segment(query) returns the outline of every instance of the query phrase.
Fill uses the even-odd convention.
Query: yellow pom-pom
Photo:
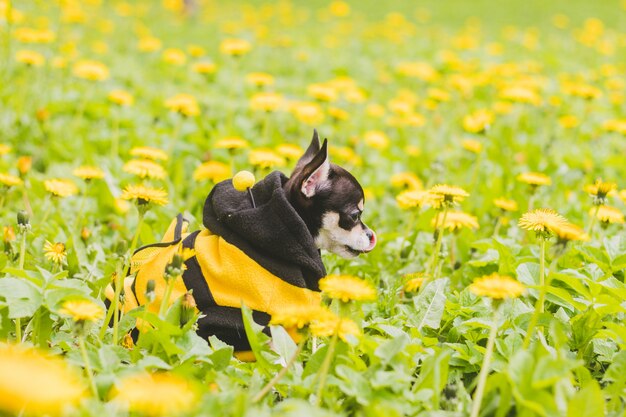
[[[235,189],[242,192],[251,187],[255,184],[255,179],[254,174],[248,171],[240,171],[232,178],[232,182]]]

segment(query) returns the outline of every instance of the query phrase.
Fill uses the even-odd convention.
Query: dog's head
[[[347,171],[329,161],[327,140],[320,146],[319,136],[315,130],[312,140],[304,155],[300,158],[290,178],[285,185],[285,188],[289,201],[304,221],[315,240],[317,246],[346,258],[350,258],[372,250],[376,244],[376,234],[362,222],[361,218],[364,208],[364,192],[358,181]]]

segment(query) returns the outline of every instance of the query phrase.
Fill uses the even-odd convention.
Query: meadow
[[[0,0],[0,220],[4,247],[0,254],[0,416],[248,416],[617,417],[626,415],[626,232],[626,165],[624,159],[626,132],[626,3],[622,1],[341,1],[68,1]],[[184,213],[193,230],[202,228],[202,204],[213,186],[243,170],[253,172],[257,181],[275,169],[289,174],[315,130],[329,140],[331,161],[351,171],[363,186],[366,198],[364,220],[379,236],[374,251],[349,260],[323,253],[326,270],[322,311],[294,309],[272,318],[271,340],[244,309],[246,332],[256,361],[247,361],[218,339],[203,340],[194,331],[199,314],[190,293],[148,307],[126,308],[129,298],[121,286],[134,248],[159,241],[176,213]],[[182,277],[175,265],[163,273],[171,286]],[[287,331],[301,334],[296,344]],[[140,337],[129,335],[137,324]]]

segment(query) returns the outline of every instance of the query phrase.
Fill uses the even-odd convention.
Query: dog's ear
[[[302,182],[300,186],[300,190],[305,197],[310,198],[314,196],[319,190],[327,182],[330,170],[330,164],[328,154],[328,149],[327,140],[325,139],[323,144],[319,150],[307,164],[302,169],[302,175],[299,177],[302,178]],[[319,146],[319,140],[316,133],[311,145],[317,140]]]
[[[294,170],[294,172],[299,171],[303,169],[305,165],[312,161],[312,160],[317,154],[320,150],[320,142],[318,132],[314,128],[313,136],[310,144],[305,152],[298,161]]]

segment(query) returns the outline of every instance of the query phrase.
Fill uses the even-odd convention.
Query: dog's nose
[[[368,252],[372,250],[376,245],[376,235],[371,229],[367,229],[365,232],[365,233],[369,240],[369,245],[367,249],[365,249],[365,252]]]

